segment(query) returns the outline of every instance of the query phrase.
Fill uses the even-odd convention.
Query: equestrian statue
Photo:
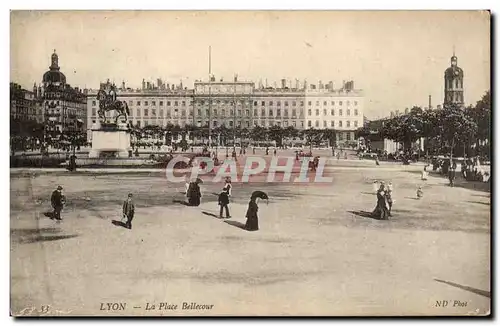
[[[115,86],[111,86],[110,90],[107,92],[103,89],[98,90],[97,99],[99,102],[98,117],[103,121],[105,121],[105,113],[109,111],[113,111],[113,110],[118,112],[118,114],[115,118],[115,125],[118,121],[119,117],[124,116],[127,122],[128,121],[128,117],[130,113],[128,106],[126,102],[117,100],[117,94]]]

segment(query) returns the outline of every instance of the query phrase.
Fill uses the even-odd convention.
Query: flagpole
[[[209,148],[212,148],[211,133],[212,126],[211,119],[211,106],[212,102],[211,95],[211,80],[212,82],[211,75],[211,46],[209,46],[209,58],[208,56],[209,62],[209,96],[208,100],[209,104],[208,120],[208,132]]]

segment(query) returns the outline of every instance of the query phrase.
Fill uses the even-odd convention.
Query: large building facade
[[[10,83],[10,115],[11,119],[18,121],[22,123],[27,121],[31,121],[42,122],[43,118],[42,110],[40,109],[36,100],[33,92],[22,88],[21,86],[15,83]]]
[[[233,81],[217,81],[212,77],[210,81],[195,81],[193,89],[189,89],[180,85],[166,85],[160,82],[159,87],[144,82],[141,89],[126,88],[124,83],[117,90],[117,99],[127,103],[130,110],[129,121],[135,126],[142,127],[150,125],[165,126],[169,124],[182,126],[191,125],[202,127],[216,128],[223,125],[229,128],[237,127],[250,129],[256,126],[266,127],[279,126],[285,128],[291,126],[300,130],[312,128],[319,129],[333,129],[337,131],[337,141],[345,141],[354,140],[354,131],[363,125],[363,92],[354,88],[353,82],[346,82],[341,89],[334,89],[332,83],[317,86],[304,83],[300,88],[297,82],[295,88],[287,87],[283,80],[281,87],[264,87],[261,82],[257,88],[254,82],[240,81],[235,77]],[[98,90],[89,90],[87,100],[87,125],[91,126],[96,122],[99,104],[96,97]],[[89,129],[88,136],[90,141],[91,133]]]
[[[33,93],[39,110],[42,114],[41,119],[47,126],[47,131],[57,131],[62,132],[66,131],[75,132],[85,132],[87,129],[87,104],[85,91],[75,87],[71,87],[66,81],[66,76],[60,71],[59,62],[59,58],[55,51],[51,56],[51,64],[48,71],[44,73],[41,85],[34,84],[33,89]]]

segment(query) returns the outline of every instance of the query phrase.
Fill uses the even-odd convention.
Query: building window
[[[144,116],[148,116],[148,109],[144,109]]]
[[[265,106],[265,101],[261,101],[261,106]]]
[[[238,116],[241,117],[242,115],[242,111],[240,108],[238,111]]]
[[[210,116],[210,112],[209,109],[206,109],[206,115],[207,117]]]
[[[281,106],[281,101],[277,101],[276,105],[279,106]]]
[[[222,116],[224,117],[226,113],[224,108],[223,110],[222,108],[221,113],[222,111]]]
[[[186,106],[186,101],[182,101],[182,106],[186,107],[184,106]]]
[[[159,105],[162,106],[163,106],[163,101],[159,101]]]
[[[133,102],[131,99],[129,102],[129,106],[133,106]]]
[[[230,115],[233,116],[234,116],[234,112],[232,108],[230,111]]]
[[[292,101],[292,106],[296,106],[296,101]]]
[[[340,126],[338,127],[342,127],[342,121],[339,121],[338,125]]]
[[[193,102],[192,99],[189,103],[189,106],[193,106]]]
[[[335,104],[335,102],[333,101],[331,101],[331,105],[334,106]]]
[[[319,127],[319,122],[317,119],[315,122],[315,127]]]
[[[342,106],[342,101],[339,101],[339,105]]]
[[[292,122],[292,126],[295,127],[296,127],[296,122],[294,119]]]
[[[358,121],[356,121],[358,120],[354,121],[354,127],[358,127]]]
[[[327,126],[327,121],[323,121],[323,127],[326,128]]]
[[[347,116],[350,116],[350,109],[345,110],[347,111]]]
[[[140,111],[141,113],[140,109],[138,109],[136,110],[137,116],[138,117],[142,116],[141,115]]]
[[[310,109],[308,109],[308,116],[311,116],[312,114],[312,110]]]
[[[277,109],[277,113],[276,116],[279,117],[281,116],[281,109]]]
[[[96,100],[92,101],[92,105],[95,106],[96,106],[96,101],[94,101]]]
[[[325,106],[327,106],[327,101],[324,101],[323,104]]]
[[[96,108],[92,108],[92,115],[95,116],[96,114]]]
[[[156,116],[156,109],[152,109],[152,116]]]
[[[140,120],[138,121],[137,122],[136,126],[139,127],[141,127],[141,121]]]
[[[309,119],[308,123],[308,127],[311,127],[312,125],[312,123]]]
[[[316,116],[319,116],[319,109],[316,109]]]
[[[349,129],[350,125],[350,121],[347,121],[346,123],[346,127],[348,127]]]
[[[357,106],[358,104],[358,102],[356,101],[354,101],[354,106]]]
[[[285,109],[284,112],[284,116],[287,117],[288,117],[288,109]]]
[[[163,117],[164,115],[164,110],[162,109],[160,109],[160,117]]]
[[[138,106],[142,105],[141,104],[140,100],[139,102],[138,100],[136,104],[138,105],[136,106]]]
[[[254,101],[254,106],[257,106],[258,105],[257,101]]]
[[[258,116],[258,110],[256,109],[254,109],[254,116]]]
[[[308,101],[308,106],[312,106],[312,102],[310,101]]]
[[[288,101],[284,101],[284,106],[288,106]]]
[[[265,109],[262,109],[261,112],[261,116],[265,116]]]
[[[170,106],[171,104],[170,100],[169,102],[168,100],[166,103],[167,106]]]
[[[217,116],[217,110],[215,107],[213,111],[214,112],[214,116]]]
[[[323,115],[326,116],[327,115],[327,111],[325,108],[323,111]]]
[[[339,116],[342,116],[343,114],[342,109],[339,109]]]
[[[358,109],[355,109],[354,111],[354,115],[357,116],[358,116]]]
[[[333,129],[334,125],[335,127],[334,120],[331,120],[331,126]]]
[[[250,116],[250,110],[246,110],[246,112],[245,110],[246,116]]]
[[[295,117],[296,115],[296,109],[293,109],[292,112],[292,116]]]
[[[269,116],[273,116],[273,110],[271,109],[269,109]]]
[[[152,101],[152,106],[156,106],[156,101]]]
[[[197,112],[198,112],[197,115],[200,116],[202,115],[201,109],[198,109]]]
[[[334,110],[335,109],[331,109],[331,115],[334,116],[335,115]]]
[[[316,101],[316,106],[319,106],[319,101]]]
[[[174,106],[178,106],[178,101],[175,101],[174,104]],[[203,102],[202,103],[203,105]]]
[[[148,106],[148,101],[145,101],[144,105],[147,106]]]

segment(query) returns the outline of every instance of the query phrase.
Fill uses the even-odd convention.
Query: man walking
[[[58,186],[56,190],[53,191],[51,198],[51,204],[54,210],[52,215],[49,219],[55,219],[59,221],[61,221],[62,220],[61,215],[61,211],[63,208],[65,200],[64,196],[62,193],[62,186]]]
[[[230,218],[231,217],[229,211],[228,204],[229,206],[229,187],[225,186],[222,191],[219,195],[218,199],[218,203],[220,206],[220,212],[219,217],[222,218],[223,218],[223,212],[225,209],[226,218]]]
[[[123,215],[127,218],[126,227],[129,229],[133,228],[132,227],[131,223],[133,219],[135,210],[135,206],[132,200],[133,195],[131,193],[129,194],[128,195],[127,200],[124,201],[123,206]]]

